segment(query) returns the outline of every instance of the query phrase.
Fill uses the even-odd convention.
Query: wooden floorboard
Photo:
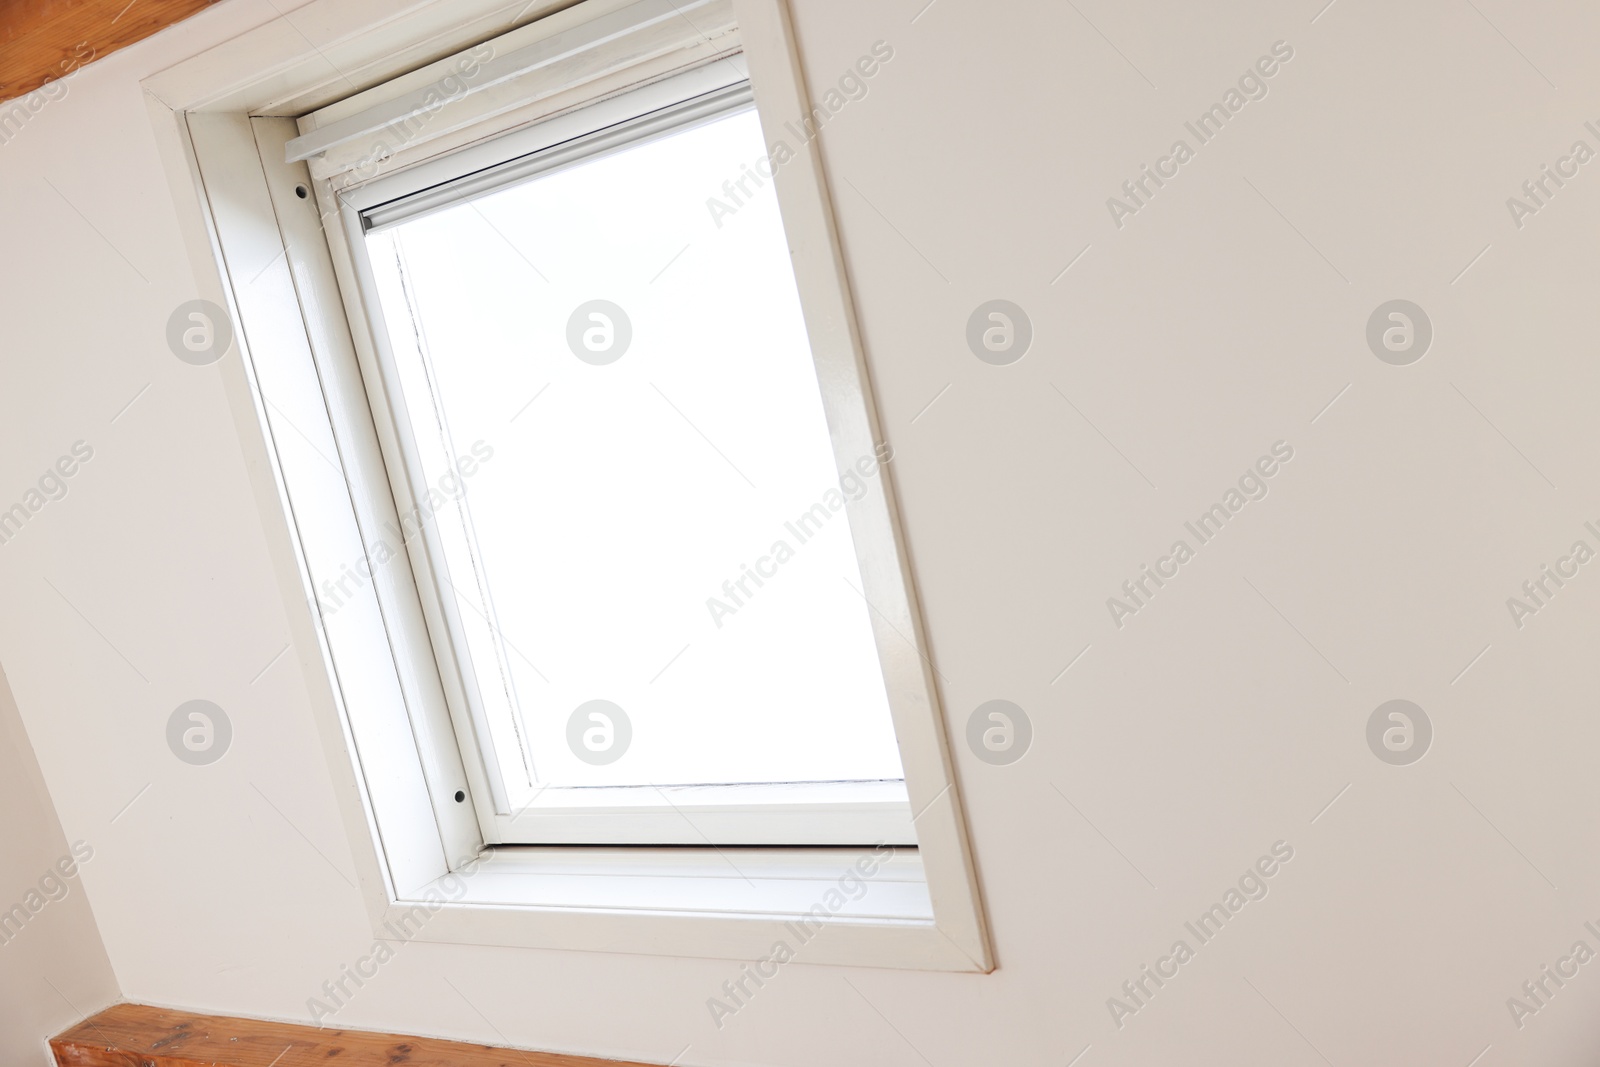
[[[88,63],[141,40],[209,6],[218,0],[105,0],[0,0],[0,102],[28,95],[49,82],[65,77]]]
[[[65,1067],[309,1067],[393,1067],[399,1063],[410,1067],[645,1067],[635,1063],[536,1052],[397,1035],[198,1014],[133,1004],[118,1004],[90,1018],[50,1041],[57,1063]]]

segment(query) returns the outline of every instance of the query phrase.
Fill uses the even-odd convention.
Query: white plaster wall
[[[736,969],[730,962],[410,944],[337,1017],[338,1023],[686,1064],[1067,1064],[1460,1064],[1589,1064],[1600,1051],[1600,964],[1587,965],[1519,1028],[1505,1002],[1600,922],[1600,787],[1596,778],[1600,565],[1588,565],[1519,630],[1505,601],[1600,520],[1594,436],[1600,163],[1589,164],[1519,229],[1505,201],[1600,119],[1600,9],[1572,2],[1265,3],[796,0],[798,32],[812,83],[831,82],[881,38],[896,57],[826,130],[824,145],[951,720],[998,696],[1026,707],[1037,733],[1022,762],[994,768],[956,748],[1001,967],[988,977],[793,966],[718,1031],[704,1003]],[[139,78],[277,15],[268,3],[231,0],[172,31],[92,65],[0,151],[0,508],[16,500],[77,439],[95,456],[0,554],[0,649],[67,835],[97,849],[83,877],[123,991],[132,1000],[305,1020],[307,998],[371,943],[320,746],[288,632],[218,369],[182,365],[163,345],[167,314],[196,294],[137,85]],[[1264,500],[1251,503],[1120,630],[1105,603],[1279,439],[1295,448]],[[1295,56],[1138,214],[1116,228],[1105,202],[1280,39]],[[1296,850],[1254,902],[1118,1029],[1106,1003],[1279,839]],[[223,705],[237,731],[227,759],[207,769],[178,764],[162,738],[171,709],[194,697]],[[1016,301],[1035,323],[1033,351],[1009,368],[978,362],[963,340],[968,314],[992,297]],[[1418,302],[1436,329],[1427,357],[1405,368],[1379,362],[1363,337],[1372,310],[1393,297]],[[1426,758],[1401,768],[1377,760],[1364,737],[1374,707],[1402,696],[1424,707],[1436,731]]]
[[[47,1039],[118,999],[118,987],[81,880],[83,861],[92,866],[95,855],[87,842],[65,839],[5,677],[0,673],[0,823],[0,919],[12,916],[0,930],[0,1061],[9,1064],[52,1064]]]

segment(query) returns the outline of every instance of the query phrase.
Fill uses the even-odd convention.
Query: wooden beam
[[[55,80],[67,76],[88,63],[141,40],[211,5],[218,0],[105,0],[0,0],[0,102],[24,96]]]
[[[645,1067],[636,1063],[524,1051],[432,1039],[198,1014],[133,1004],[120,1004],[90,1018],[50,1041],[57,1063],[63,1067],[291,1067],[389,1067],[401,1063],[409,1067]]]

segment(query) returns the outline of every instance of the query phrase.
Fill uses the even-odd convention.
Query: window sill
[[[920,858],[915,848],[881,846],[875,849],[703,849],[506,847],[493,849],[388,908],[374,930],[379,940],[485,944],[755,960],[773,955],[778,941],[785,942],[797,962],[950,970],[983,970],[937,928]]]

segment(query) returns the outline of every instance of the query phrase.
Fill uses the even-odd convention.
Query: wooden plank
[[[645,1067],[636,1063],[526,1051],[432,1039],[199,1014],[133,1004],[118,1004],[88,1019],[50,1041],[58,1065],[65,1067],[325,1067],[331,1062],[346,1067],[391,1067],[394,1063],[414,1067]]]
[[[103,0],[0,0],[0,102],[29,94],[46,83],[68,75],[97,58],[102,57],[141,40],[211,5],[215,0]]]

